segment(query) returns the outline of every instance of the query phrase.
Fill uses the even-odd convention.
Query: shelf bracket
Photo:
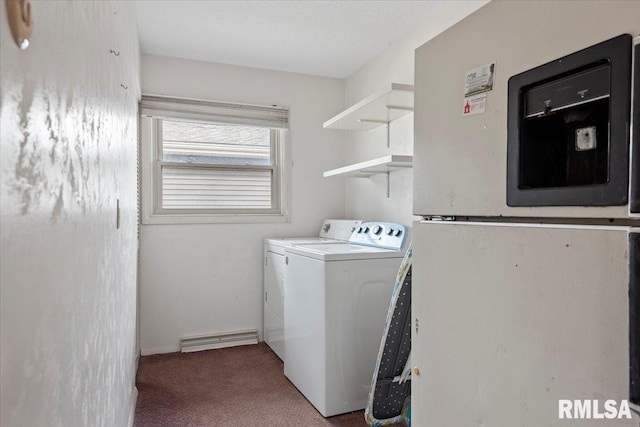
[[[390,110],[392,109],[396,110],[409,111],[414,111],[414,108],[412,107],[403,106],[393,105],[386,105],[386,108]]]
[[[375,123],[382,124],[386,125],[387,129],[386,147],[389,148],[390,146],[390,121],[381,120],[375,119],[358,119],[359,122],[366,123]],[[386,106],[388,109],[393,107],[387,106]]]
[[[358,119],[359,122],[364,123],[371,123],[384,124],[388,124],[389,122],[390,121],[375,119]]]
[[[386,173],[386,197],[389,198],[390,196],[390,173],[388,170]]]
[[[414,111],[413,107],[394,105],[386,105],[386,109],[389,110]],[[390,125],[391,121],[390,119],[387,123],[387,148],[391,147],[390,146],[390,137],[391,139],[390,130]]]

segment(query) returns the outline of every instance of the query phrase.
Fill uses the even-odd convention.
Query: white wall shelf
[[[328,177],[342,175],[354,177],[368,177],[375,174],[388,173],[393,171],[412,167],[413,156],[407,155],[388,155],[386,156],[346,166],[324,172],[323,177]]]
[[[368,130],[373,129],[382,125],[387,125],[392,121],[405,115],[413,111],[414,101],[414,87],[411,85],[392,83],[382,91],[374,94],[366,98],[328,120],[323,124],[323,128],[350,130]]]
[[[323,175],[325,178],[335,176],[362,177],[369,177],[378,174],[385,174],[387,178],[387,185],[386,194],[388,198],[390,193],[389,176],[390,172],[408,168],[412,168],[413,156],[407,155],[388,155],[386,156],[346,166],[324,172]]]
[[[331,129],[354,130],[370,130],[383,125],[387,125],[387,147],[390,147],[390,128],[389,123],[412,112],[414,104],[414,86],[405,84],[392,83],[383,90],[364,99],[323,123],[324,128]],[[382,157],[342,167],[324,172],[323,177],[341,176],[358,177],[368,177],[378,174],[386,174],[387,180],[387,197],[389,197],[389,173],[398,170],[412,167],[413,157],[402,155],[388,155]]]

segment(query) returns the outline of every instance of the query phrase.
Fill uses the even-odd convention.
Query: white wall
[[[276,104],[290,107],[290,131],[292,167],[291,223],[245,224],[143,225],[141,232],[141,346],[143,354],[178,351],[180,338],[189,335],[250,329],[256,329],[262,334],[263,305],[262,300],[263,238],[278,236],[304,236],[317,235],[323,219],[344,217],[344,181],[340,179],[324,179],[321,172],[340,166],[344,160],[343,132],[322,129],[322,123],[343,107],[344,80],[149,55],[142,55],[142,77],[143,93],[256,104]]]
[[[136,180],[137,102],[139,95],[139,53],[134,7],[128,2],[31,2],[34,30],[31,46],[25,51],[18,50],[10,35],[4,2],[0,7],[0,165],[1,169],[0,246],[0,357],[1,363],[0,422],[1,426],[128,426],[134,403],[136,307]],[[121,226],[116,230],[116,198],[120,198]],[[109,53],[112,48],[119,56]]]
[[[452,1],[442,2],[428,21],[396,42],[356,72],[347,78],[345,84],[345,105],[349,106],[391,83],[414,84],[414,50],[424,43],[484,5],[487,1],[481,1]],[[346,216],[399,222],[409,226],[412,221],[412,205],[413,175],[411,169],[390,173],[390,197],[386,198],[386,175],[378,175],[368,179],[359,178],[346,180]],[[347,163],[354,163],[390,154],[413,154],[413,113],[391,123],[390,136],[390,148],[387,148],[387,131],[385,125],[368,132],[346,132],[345,157]]]

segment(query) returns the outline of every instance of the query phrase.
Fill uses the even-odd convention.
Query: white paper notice
[[[465,98],[463,102],[463,116],[475,115],[476,114],[484,113],[486,109],[486,93],[481,94]]]
[[[466,98],[483,92],[487,92],[493,90],[495,67],[495,63],[490,63],[474,69],[467,72],[465,82],[465,90],[464,92]]]

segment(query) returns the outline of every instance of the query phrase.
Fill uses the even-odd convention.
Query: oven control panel
[[[407,232],[405,226],[396,223],[378,222],[363,222],[354,230],[348,242],[350,243],[361,245],[371,246],[389,249],[401,250],[404,244]]]

